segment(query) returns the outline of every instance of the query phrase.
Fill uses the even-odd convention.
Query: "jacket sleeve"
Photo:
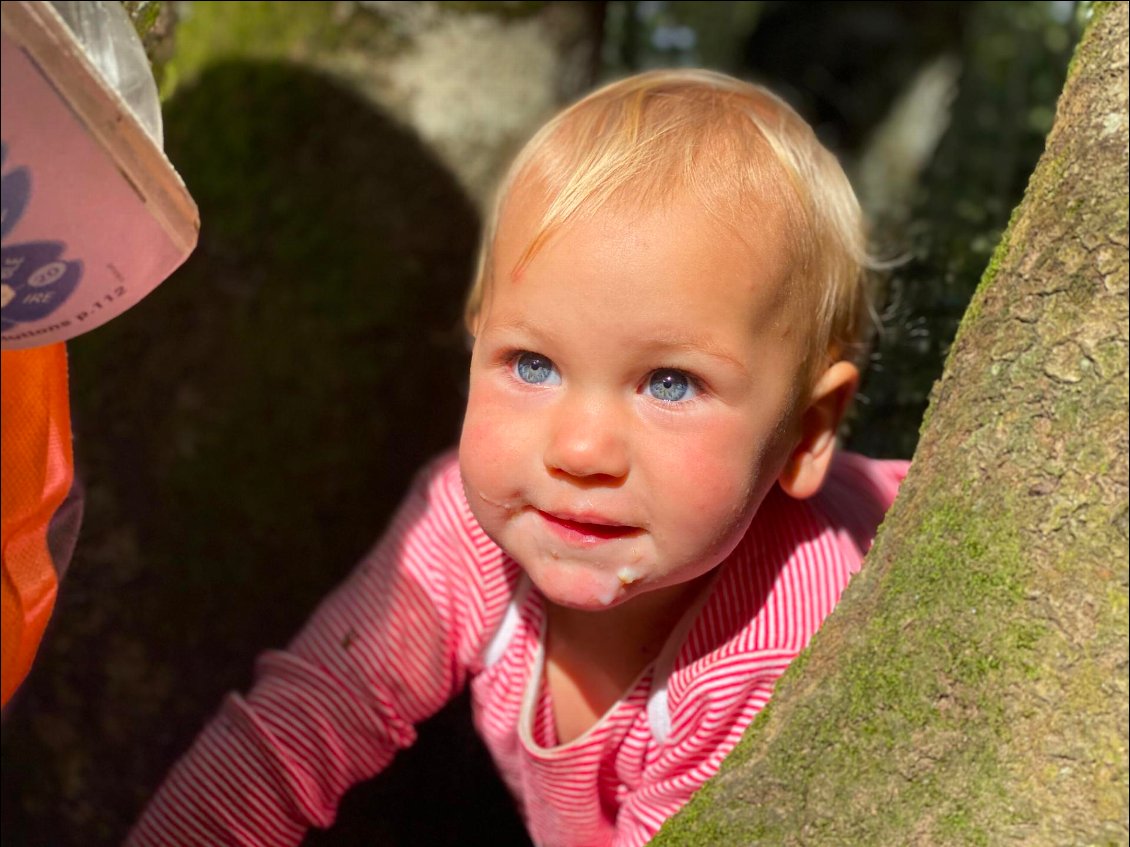
[[[423,472],[382,540],[339,588],[326,599],[287,650],[267,652],[257,661],[257,680],[249,695],[229,694],[218,713],[170,773],[127,840],[128,845],[283,845],[299,843],[309,827],[332,824],[340,798],[350,786],[383,770],[399,750],[415,742],[414,724],[431,715],[462,688],[466,673],[460,656],[467,653],[462,575],[468,573],[460,529],[461,490],[455,460],[449,456]]]

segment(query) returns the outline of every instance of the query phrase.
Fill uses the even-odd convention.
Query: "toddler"
[[[868,318],[863,225],[857,202],[840,167],[791,108],[761,88],[706,71],[657,71],[608,85],[563,112],[533,138],[511,168],[488,226],[466,317],[474,339],[468,401],[460,446],[424,468],[385,536],[285,651],[264,654],[250,695],[232,695],[165,783],[132,835],[133,844],[296,844],[310,826],[329,826],[344,791],[381,770],[414,739],[414,728],[470,682],[475,724],[519,807],[534,843],[548,845],[643,845],[718,768],[855,574],[906,467],[836,452],[835,434],[860,378],[856,366]]]

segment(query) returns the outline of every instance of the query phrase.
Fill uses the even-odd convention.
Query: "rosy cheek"
[[[515,415],[498,391],[487,388],[474,387],[469,398],[460,441],[460,462],[469,483],[486,486],[496,484],[505,474],[513,459],[516,446],[520,441],[512,430]]]
[[[489,417],[476,413],[473,409],[468,409],[462,430],[460,442],[460,455],[465,462],[478,461],[480,457],[488,456],[493,453],[498,444],[498,440],[494,435],[495,428],[491,423]]]
[[[715,537],[719,542],[741,523],[748,506],[755,497],[763,495],[771,483],[762,479],[759,470],[761,458],[746,428],[730,426],[718,426],[704,431],[670,446],[680,457],[680,472],[670,477],[667,501],[677,513],[690,519],[688,529],[693,526],[697,533]]]
[[[462,431],[459,449],[460,462],[463,473],[471,485],[483,485],[480,477],[498,462],[497,448],[500,440],[494,436],[494,429],[487,418],[474,414],[469,408]]]
[[[716,515],[721,511],[728,511],[733,505],[735,499],[739,497],[744,486],[745,475],[738,472],[734,464],[736,457],[730,460],[722,459],[710,451],[702,450],[689,457],[688,470],[680,496],[690,507],[688,511],[700,515]]]

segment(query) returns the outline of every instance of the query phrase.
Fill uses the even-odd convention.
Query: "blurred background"
[[[660,66],[707,66],[767,84],[789,100],[841,158],[874,222],[875,253],[885,261],[878,335],[861,395],[844,437],[849,446],[877,456],[912,456],[923,409],[965,307],[1039,155],[1087,7],[1071,2],[227,2],[127,3],[145,33],[162,97],[167,151],[201,208],[199,248],[181,269],[125,316],[69,344],[76,459],[88,496],[84,527],[37,664],[4,718],[2,843],[9,846],[118,844],[167,769],[231,688],[247,688],[258,651],[285,644],[319,600],[375,541],[415,469],[458,439],[468,345],[458,315],[474,261],[482,211],[510,157],[548,116],[595,85],[633,71]],[[465,697],[433,719],[388,773],[348,794],[336,826],[308,838],[309,845],[402,844],[527,843],[520,823],[469,726]]]

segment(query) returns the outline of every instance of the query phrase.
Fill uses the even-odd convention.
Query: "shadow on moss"
[[[457,439],[467,355],[459,319],[479,226],[475,211],[452,178],[414,136],[329,79],[290,65],[235,62],[213,66],[166,104],[167,149],[199,204],[203,226],[199,247],[183,268],[131,312],[70,346],[76,456],[89,491],[86,523],[39,662],[4,729],[4,844],[116,844],[164,773],[231,687],[246,687],[257,651],[286,643],[320,598],[376,539],[417,467]],[[450,711],[396,774],[351,796],[341,823],[318,844],[369,843],[460,843],[454,829],[488,831],[496,813],[506,839],[522,833],[500,786],[452,767],[444,753],[489,768],[456,711]],[[440,821],[434,810],[446,791],[454,796]]]

